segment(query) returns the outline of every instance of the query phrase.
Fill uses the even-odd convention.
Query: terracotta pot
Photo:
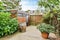
[[[19,26],[19,28],[18,28],[20,32],[26,32],[26,26],[21,26],[23,27]]]
[[[17,12],[17,10],[12,10],[10,11],[12,14],[16,14]]]
[[[16,17],[16,14],[11,14],[11,17],[14,18]]]
[[[43,38],[48,39],[49,33],[43,32],[42,35]]]
[[[11,17],[14,18],[18,15],[15,14],[17,14],[17,10],[13,10],[9,11],[11,12]]]
[[[20,32],[26,32],[26,22],[22,23],[21,24],[20,22],[19,27]]]

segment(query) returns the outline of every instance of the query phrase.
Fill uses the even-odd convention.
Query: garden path
[[[17,32],[19,33],[14,34],[14,35],[3,38],[0,39],[1,40],[46,40],[41,37],[41,33],[38,29],[37,30],[35,26],[29,26],[31,27],[27,27],[27,31],[23,33]]]

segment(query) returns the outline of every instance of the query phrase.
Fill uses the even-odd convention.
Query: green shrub
[[[38,28],[41,32],[53,33],[55,32],[55,27],[50,25],[50,24],[43,23],[39,25]]]
[[[44,14],[43,17],[44,20],[43,21],[48,24],[50,23],[50,21],[53,17],[54,16],[53,13],[48,12]]]
[[[4,10],[6,8],[3,6],[3,2],[0,1],[0,10]]]
[[[7,35],[14,33],[17,29],[18,28],[18,24],[16,18],[12,18],[10,17],[10,13],[6,12],[7,13],[1,12],[0,13],[0,37]]]

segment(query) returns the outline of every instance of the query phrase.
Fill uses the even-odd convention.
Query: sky
[[[28,10],[33,10],[37,9],[37,4],[38,0],[21,0],[21,3],[19,4],[23,5],[21,7],[23,8],[21,9],[25,11]]]

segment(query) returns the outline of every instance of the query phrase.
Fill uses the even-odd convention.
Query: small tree
[[[58,12],[60,9],[59,5],[60,7],[60,0],[39,0],[38,2],[38,6],[42,6],[45,7],[45,12],[48,7],[50,9],[46,11],[48,11],[50,15],[53,14],[53,18],[52,16],[53,20],[51,18],[48,14],[48,16],[50,20],[50,24],[52,24],[56,27],[54,28],[57,28],[57,26],[56,26],[58,22],[57,20],[57,16],[59,15],[56,15],[60,12]],[[50,10],[50,11],[49,12],[49,10]],[[53,23],[51,23],[51,22],[52,22]],[[60,27],[58,27],[58,28],[59,28]]]
[[[18,8],[19,4],[19,2],[22,0],[1,0],[6,6],[7,4],[6,8],[9,9],[13,9]],[[21,6],[20,5],[20,7],[21,7]]]
[[[51,10],[55,8],[55,7],[59,7],[60,1],[60,0],[39,0],[38,2],[38,6],[42,6],[46,8],[49,8]],[[57,10],[57,9],[56,8],[56,10]]]

